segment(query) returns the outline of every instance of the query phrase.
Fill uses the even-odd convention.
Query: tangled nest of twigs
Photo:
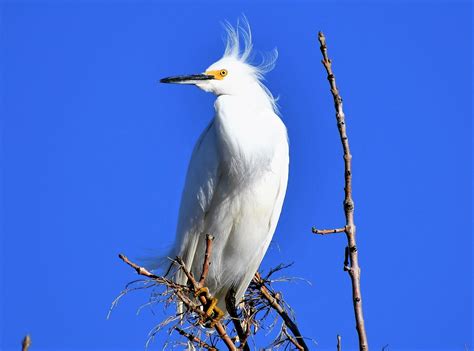
[[[267,336],[274,331],[276,335],[265,349],[302,350],[308,350],[305,340],[301,335],[296,324],[293,310],[284,300],[282,294],[273,289],[272,284],[276,282],[289,281],[296,278],[281,277],[275,278],[275,274],[291,266],[281,264],[264,275],[256,273],[243,298],[239,304],[239,308],[229,312],[230,318],[214,322],[209,329],[209,318],[204,312],[204,307],[208,302],[205,296],[196,297],[196,292],[203,287],[207,273],[208,262],[203,262],[203,271],[199,280],[195,279],[179,257],[172,261],[178,269],[182,269],[188,278],[188,285],[181,285],[174,282],[173,277],[157,276],[129,260],[125,255],[118,256],[144,278],[132,281],[126,285],[117,298],[113,301],[110,312],[115,308],[121,298],[132,291],[150,289],[151,293],[148,302],[140,306],[139,310],[147,307],[159,305],[173,309],[169,316],[156,325],[150,330],[146,344],[147,348],[160,331],[167,332],[169,337],[163,348],[175,348],[193,350],[218,350],[222,345],[229,350],[250,350],[249,344],[255,344],[254,336],[260,331]],[[179,303],[183,306],[182,313],[176,313],[176,307]],[[212,239],[208,239],[208,244],[206,250],[212,249]]]

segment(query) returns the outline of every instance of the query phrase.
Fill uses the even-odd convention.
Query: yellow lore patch
[[[215,78],[214,79],[220,80],[224,79],[227,75],[228,74],[227,70],[223,69],[219,70],[217,70],[207,71],[204,73],[207,75],[211,75]]]

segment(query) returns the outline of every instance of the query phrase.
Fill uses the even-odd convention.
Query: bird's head
[[[266,56],[261,64],[257,66],[253,65],[248,62],[250,56],[252,52],[252,45],[250,27],[244,17],[243,25],[238,24],[235,28],[228,24],[224,25],[227,32],[227,42],[226,49],[222,58],[207,68],[203,73],[188,75],[174,76],[161,79],[160,82],[165,83],[188,84],[194,85],[207,92],[211,92],[218,96],[223,95],[237,95],[250,94],[254,92],[258,89],[263,90],[274,105],[274,100],[271,94],[261,82],[264,74],[273,68],[278,55],[276,50]],[[243,48],[240,42],[241,36],[243,40]]]

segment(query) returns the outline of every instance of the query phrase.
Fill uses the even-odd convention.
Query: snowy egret
[[[282,207],[287,187],[289,159],[289,151],[286,127],[277,114],[274,97],[262,83],[263,75],[275,62],[277,52],[262,65],[254,66],[248,62],[252,50],[251,31],[246,20],[244,26],[237,24],[236,28],[226,24],[227,44],[223,57],[206,69],[204,73],[163,78],[161,83],[192,84],[207,92],[213,92],[217,97],[215,104],[215,115],[196,143],[189,166],[182,196],[175,243],[169,256],[181,258],[197,278],[201,271],[205,253],[206,233],[212,234],[214,238],[210,269],[206,282],[209,291],[217,300],[217,308],[225,311],[227,294],[232,291],[237,302],[242,298],[265,254],[275,231]],[[177,283],[186,284],[186,278],[182,272],[176,274]]]

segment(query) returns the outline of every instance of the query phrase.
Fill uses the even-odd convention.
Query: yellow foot
[[[215,304],[213,308],[214,314],[214,315],[210,322],[210,328],[212,328],[223,318],[225,314],[220,308],[216,306],[217,302],[217,299],[213,299],[215,300]]]
[[[217,306],[218,300],[210,295],[208,287],[201,287],[194,293],[195,297],[205,296],[206,300],[206,304],[203,306],[206,319],[202,321],[202,324],[209,322],[208,327],[212,328],[224,317],[225,313]]]
[[[195,291],[195,297],[198,297],[204,295],[207,299],[209,295],[210,297],[209,289],[206,287],[201,287]]]
[[[217,299],[208,295],[207,297],[206,295],[207,301],[207,303],[205,307],[205,313],[208,318],[210,318],[213,314],[216,309],[218,309],[217,305],[218,301]]]

